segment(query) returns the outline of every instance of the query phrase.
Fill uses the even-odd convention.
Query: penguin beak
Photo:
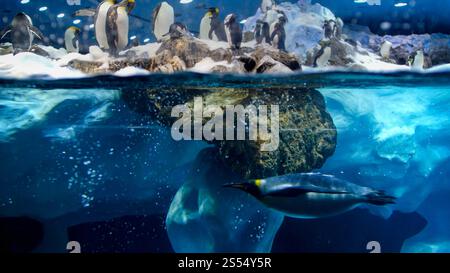
[[[248,188],[248,184],[250,183],[231,183],[227,184],[224,184],[223,187],[226,188],[230,188],[239,189],[244,191]]]

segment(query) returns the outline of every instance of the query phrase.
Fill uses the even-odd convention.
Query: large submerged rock
[[[326,110],[324,99],[320,93],[313,89],[292,89],[287,87],[257,88],[229,88],[221,87],[209,89],[205,88],[158,88],[136,91],[123,91],[123,97],[132,109],[149,116],[166,126],[170,126],[178,119],[171,117],[171,111],[175,105],[186,105],[193,112],[194,98],[202,98],[203,108],[217,106],[224,110],[229,105],[255,106],[266,105],[270,109],[273,104],[279,106],[279,144],[278,149],[271,151],[263,151],[262,146],[268,144],[269,140],[258,134],[258,140],[216,140],[208,141],[217,147],[218,156],[225,165],[244,178],[257,178],[281,175],[288,173],[304,172],[319,168],[323,165],[327,158],[335,152],[337,134],[335,126],[331,117]],[[207,123],[212,118],[203,118],[203,124]]]

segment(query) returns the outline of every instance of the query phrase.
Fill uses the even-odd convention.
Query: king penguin
[[[200,26],[200,31],[199,38],[204,39],[218,41],[227,41],[227,37],[225,32],[225,28],[223,22],[219,20],[219,9],[214,7],[208,9],[208,12],[204,16],[201,21]]]
[[[44,37],[40,30],[33,26],[33,23],[31,19],[26,13],[20,12],[14,17],[10,25],[1,31],[0,36],[0,41],[8,35],[10,35],[14,51],[14,55],[15,54],[25,51],[29,51],[31,49],[33,42],[34,36],[43,41]]]
[[[230,184],[223,185],[224,187],[235,188],[249,193],[265,205],[288,216],[296,218],[317,218],[337,215],[348,211],[362,204],[370,204],[380,206],[395,203],[396,198],[385,194],[385,191],[380,191],[367,187],[363,187],[332,176],[314,173],[308,173],[304,174],[293,174],[265,179],[259,179],[244,183]]]
[[[65,31],[64,39],[65,41],[65,46],[68,53],[79,53],[79,43],[80,29],[76,27],[72,26]]]
[[[414,69],[423,69],[424,67],[425,61],[424,54],[422,50],[418,50],[412,54],[409,58],[408,62],[410,67]]]
[[[242,32],[238,22],[237,21],[237,16],[234,14],[230,14],[225,18],[224,22],[227,39],[229,45],[232,50],[239,50],[241,45],[242,39]]]
[[[108,40],[106,30],[106,24],[107,20],[108,12],[111,7],[117,3],[117,0],[104,0],[98,5],[96,9],[82,9],[75,12],[74,16],[87,16],[94,17],[94,23],[95,35],[97,42],[99,46],[102,50],[108,50],[109,48]]]
[[[106,28],[105,28],[107,36],[108,45],[111,55],[115,56],[121,51],[125,49],[128,44],[129,20],[128,14],[134,9],[135,5],[135,0],[122,0],[121,2],[110,7],[107,14]]]
[[[175,23],[175,15],[173,7],[168,4],[166,1],[162,2],[154,9],[152,17],[153,19],[153,24],[152,31],[156,37],[157,41],[161,41],[165,36],[164,35],[169,32],[170,28],[171,25]]]

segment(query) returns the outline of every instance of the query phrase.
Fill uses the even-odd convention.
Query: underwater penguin
[[[82,9],[75,12],[74,16],[87,16],[94,17],[94,21],[95,37],[100,48],[108,51],[109,47],[106,30],[106,25],[108,12],[111,7],[118,2],[115,0],[104,0],[98,5],[96,9]]]
[[[241,44],[242,40],[242,32],[238,22],[237,21],[237,16],[234,14],[230,14],[225,18],[224,22],[227,39],[229,45],[232,50],[236,50],[240,49]]]
[[[125,49],[128,44],[129,36],[128,38],[129,26],[129,18],[128,14],[134,9],[135,5],[135,0],[122,0],[121,2],[110,7],[107,14],[107,18],[105,30],[106,30],[109,51],[114,57],[121,51]]]
[[[370,204],[380,206],[395,203],[396,198],[385,194],[383,191],[379,191],[368,187],[364,187],[336,178],[332,176],[314,173],[308,173],[304,174],[293,174],[265,179],[260,179],[244,183],[232,184],[223,185],[226,187],[239,189],[250,194],[268,207],[281,212],[288,216],[298,218],[317,218],[331,216],[343,213],[363,204]]]
[[[264,43],[271,44],[270,33],[270,27],[268,23],[261,20],[257,20],[254,33],[257,44],[260,44],[264,42]]]
[[[20,11],[13,19],[10,26],[8,26],[0,32],[0,41],[8,35],[10,35],[11,41],[15,54],[25,51],[29,51],[31,49],[34,38],[35,37],[43,41],[44,37],[41,31],[35,27],[34,28],[31,18],[26,14]]]
[[[80,29],[76,27],[72,26],[65,31],[64,39],[65,41],[65,47],[68,53],[79,53],[79,43]]]
[[[382,58],[387,60],[390,59],[390,55],[392,46],[392,43],[386,40],[381,45],[380,50],[380,54],[382,57]]]
[[[424,54],[422,50],[418,50],[412,54],[409,58],[408,63],[411,68],[416,69],[422,69],[424,68],[425,60]]]
[[[331,53],[332,53],[331,47],[327,46],[321,46],[320,50],[317,52],[314,58],[314,61],[313,66],[316,67],[323,67],[327,65],[331,57]]]
[[[277,49],[284,51],[286,51],[285,44],[286,37],[286,33],[284,27],[284,26],[287,21],[285,17],[283,15],[275,25],[274,30],[271,36],[272,46]]]
[[[172,24],[175,23],[175,15],[173,7],[168,4],[166,1],[162,2],[154,9],[152,17],[153,19],[153,26],[152,31],[156,37],[157,41],[161,41],[164,37],[165,34],[168,33]]]

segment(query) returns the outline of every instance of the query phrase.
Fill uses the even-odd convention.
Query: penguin
[[[257,20],[254,33],[257,44],[260,44],[264,42],[264,43],[271,44],[270,31],[270,27],[268,23],[261,20]]]
[[[232,50],[239,50],[241,46],[242,38],[242,32],[238,22],[237,21],[237,16],[234,14],[230,14],[225,18],[224,22],[227,39],[229,45]]]
[[[135,5],[135,0],[122,0],[121,2],[110,7],[107,14],[106,26],[105,28],[107,36],[109,51],[111,55],[116,56],[121,51],[125,49],[128,44],[129,36],[128,38],[129,26],[129,18],[128,14],[134,9]]]
[[[331,20],[325,20],[323,27],[324,33],[324,37],[328,39],[331,39],[334,35],[336,28],[336,23],[335,21],[330,19]]]
[[[177,39],[183,37],[190,37],[191,35],[188,30],[186,26],[182,23],[176,22],[170,26],[169,31],[169,32],[162,36],[170,36],[170,39]]]
[[[212,39],[214,35],[215,37],[218,41],[227,41],[227,37],[225,32],[225,28],[223,23],[219,18],[219,9],[217,8],[211,8],[209,12],[211,13],[211,16],[210,29],[208,33],[208,39]]]
[[[285,44],[286,37],[286,33],[284,27],[287,21],[286,17],[285,16],[281,16],[276,24],[275,23],[274,29],[271,35],[272,46],[277,49],[284,51],[286,51]]]
[[[316,67],[323,67],[327,65],[331,57],[331,52],[332,54],[331,47],[327,46],[321,46],[320,50],[317,52],[314,58],[314,61],[313,66]]]
[[[415,52],[409,57],[408,62],[409,66],[414,69],[423,69],[424,67],[425,61],[424,54],[422,50],[418,50]]]
[[[396,198],[388,195],[383,191],[379,191],[368,187],[363,187],[329,175],[314,173],[306,173],[304,174],[292,174],[264,179],[259,179],[243,183],[229,184],[224,185],[224,187],[238,189],[247,192],[268,207],[291,217],[308,219],[325,217],[337,215],[348,211],[363,204],[369,204],[378,206],[382,206],[395,203]]]
[[[334,37],[335,37],[340,40],[342,38],[343,32],[344,23],[342,19],[338,17],[336,20],[334,35]]]
[[[166,1],[162,2],[154,9],[152,17],[153,19],[153,24],[152,31],[154,34],[158,42],[162,40],[163,39],[165,34],[168,33],[172,24],[175,23],[175,15],[173,7],[168,4]]]
[[[10,35],[13,48],[15,54],[26,51],[30,50],[32,46],[34,38],[35,37],[43,41],[44,37],[40,30],[33,26],[33,23],[31,19],[27,14],[21,12],[16,14],[11,23],[12,24],[8,26],[0,32],[0,40],[4,39],[8,35]]]
[[[271,10],[275,5],[275,1],[273,0],[262,0],[261,5],[260,7],[262,12],[265,13],[269,10]]]
[[[390,59],[390,55],[392,46],[392,43],[386,40],[381,45],[380,50],[380,54],[382,58],[388,60]]]
[[[65,46],[68,53],[79,53],[79,43],[80,29],[76,27],[72,26],[65,31],[64,39],[65,41]]]
[[[118,2],[115,0],[104,0],[98,5],[96,9],[82,9],[75,12],[74,16],[87,16],[94,17],[94,21],[95,37],[97,42],[99,46],[102,50],[108,50],[109,48],[108,40],[106,30],[106,24],[107,20],[108,12],[111,7]]]

